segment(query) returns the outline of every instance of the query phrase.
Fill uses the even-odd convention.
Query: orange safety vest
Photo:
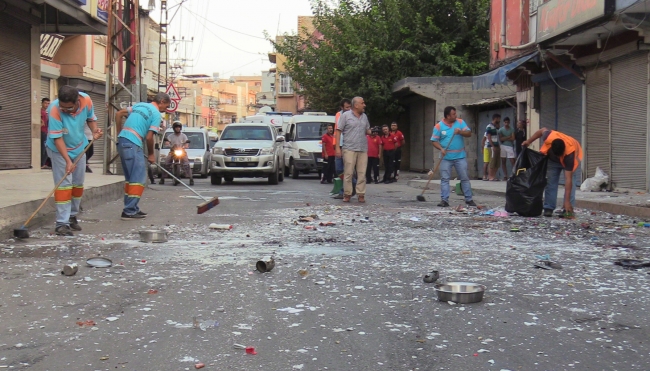
[[[547,138],[544,142],[540,151],[542,154],[546,155],[550,149],[553,141],[556,139],[560,139],[564,141],[565,145],[565,150],[564,154],[559,159],[563,167],[565,166],[564,162],[564,158],[571,153],[576,153],[575,158],[573,172],[577,169],[579,165],[579,161],[582,161],[583,157],[583,152],[580,144],[577,140],[572,137],[557,131],[551,129],[551,132]]]

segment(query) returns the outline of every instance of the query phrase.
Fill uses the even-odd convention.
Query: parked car
[[[194,176],[199,176],[206,179],[210,171],[210,160],[211,156],[210,149],[210,141],[207,129],[195,128],[183,128],[182,132],[188,137],[190,147],[186,150],[192,171]],[[160,144],[156,143],[156,149],[158,149],[158,164],[163,165],[168,154],[171,146],[165,144],[163,139],[162,147],[158,148]],[[164,134],[165,138],[169,135],[173,133],[173,128],[168,128]],[[152,165],[154,174],[160,174],[158,167]]]
[[[282,167],[284,159],[282,148],[284,137],[279,135],[277,130],[272,124],[258,123],[233,123],[226,126],[221,135],[219,140],[212,149],[211,164],[211,184],[218,185],[222,183],[222,179],[230,183],[236,178],[267,177],[269,184],[277,184],[285,179]]]
[[[335,123],[335,117],[326,115],[326,113],[307,112],[302,115],[293,116],[286,126],[284,131],[286,140],[284,147],[285,158],[284,156],[285,177],[291,175],[293,179],[297,179],[300,173],[308,174],[313,171],[318,172],[319,179],[322,172],[324,162],[322,156],[322,136],[327,130],[327,126]]]
[[[247,116],[241,119],[241,123],[260,123],[271,124],[277,129],[280,134],[284,134],[282,131],[284,126],[288,123],[293,115],[291,112],[266,112],[251,116]]]

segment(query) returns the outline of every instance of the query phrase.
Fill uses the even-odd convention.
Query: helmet
[[[179,121],[174,121],[172,127],[174,130],[176,127],[180,127],[182,130],[182,126],[183,126],[181,122]]]

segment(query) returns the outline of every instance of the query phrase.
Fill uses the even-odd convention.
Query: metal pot
[[[465,304],[474,303],[482,301],[486,287],[480,284],[465,282],[450,282],[442,284],[442,283],[434,285],[437,293],[438,300],[447,302],[451,301],[460,304]]]
[[[139,231],[140,237],[140,242],[151,243],[160,243],[168,241],[167,236],[167,232],[160,230],[143,230]]]

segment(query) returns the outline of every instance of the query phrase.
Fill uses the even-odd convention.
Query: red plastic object
[[[258,353],[256,352],[254,347],[247,347],[245,348],[246,354],[255,355]]]

